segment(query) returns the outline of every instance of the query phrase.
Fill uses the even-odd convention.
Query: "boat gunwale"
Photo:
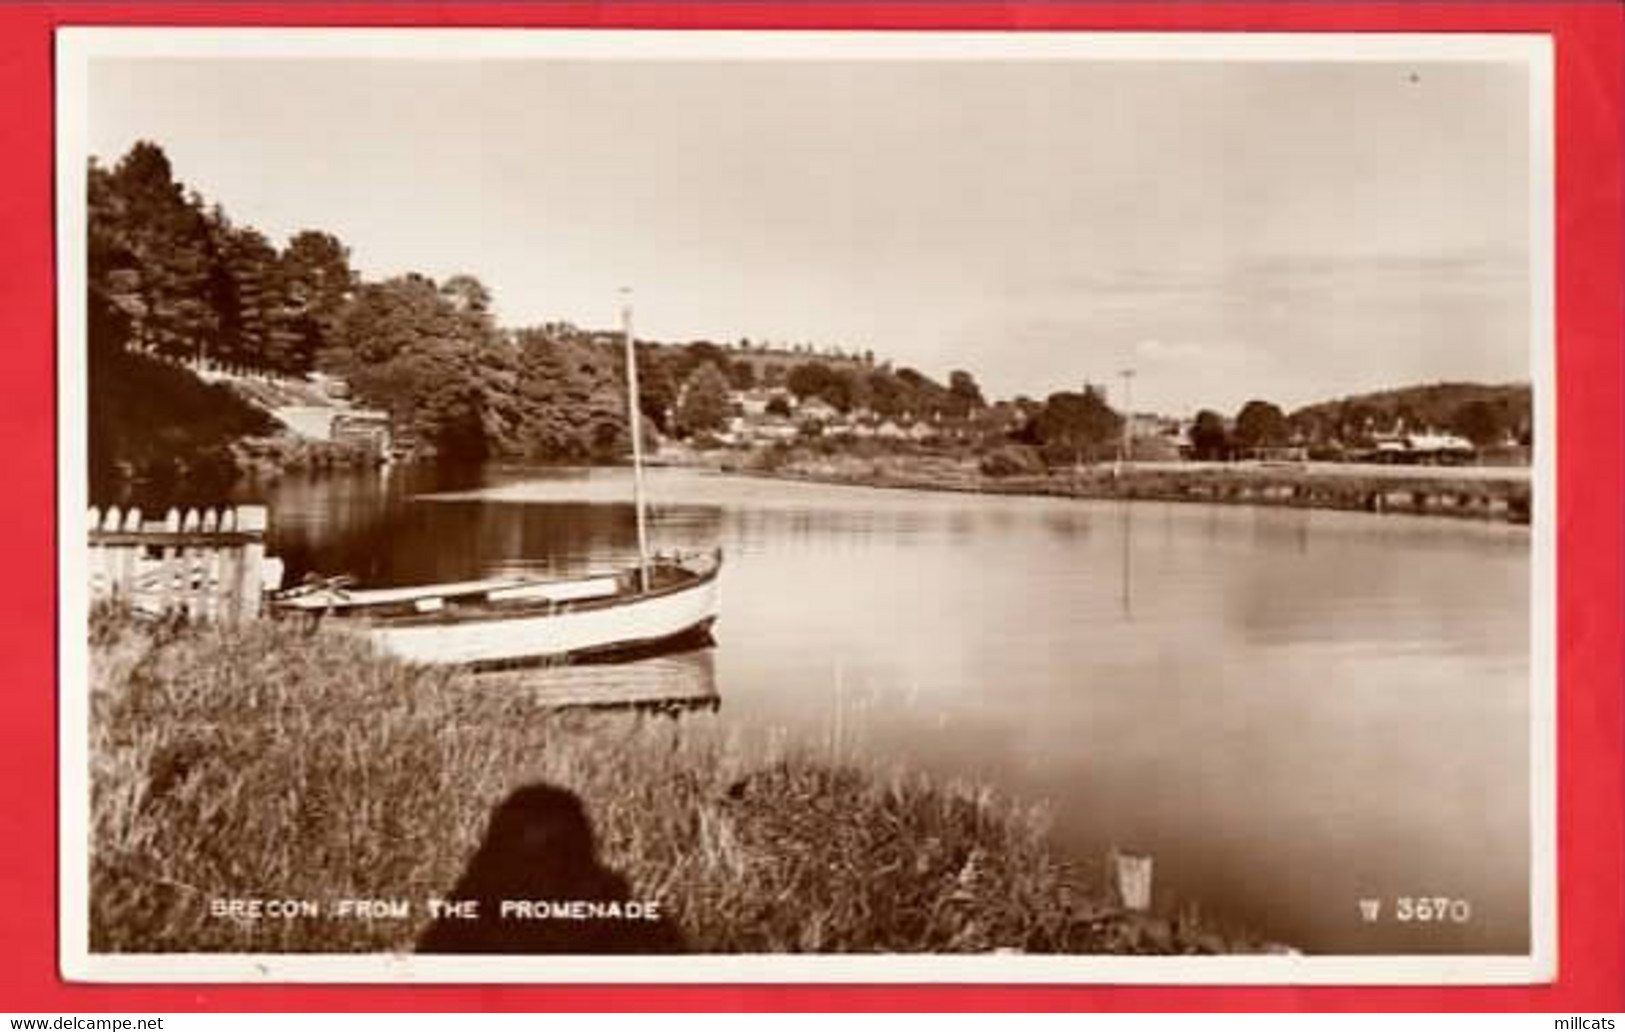
[[[707,569],[697,572],[684,567],[677,567],[690,575],[689,579],[654,589],[600,598],[560,603],[513,603],[506,606],[488,604],[391,615],[369,614],[365,605],[341,608],[289,607],[289,611],[320,617],[328,615],[349,622],[389,628],[427,627],[541,618],[557,618],[575,614],[620,608],[675,595],[706,586],[717,579],[722,566],[720,557]]]

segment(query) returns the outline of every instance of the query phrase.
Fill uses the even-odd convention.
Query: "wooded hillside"
[[[1529,384],[1436,383],[1373,392],[1306,406],[1295,411],[1290,417],[1293,424],[1306,430],[1312,436],[1354,440],[1375,430],[1388,430],[1402,425],[1406,431],[1452,431],[1481,444],[1494,444],[1508,437],[1527,444],[1531,435],[1532,392]]]
[[[111,168],[90,165],[88,323],[93,419],[92,453],[99,468],[149,468],[159,459],[181,468],[198,468],[232,435],[264,430],[229,393],[187,383],[186,365],[297,377],[318,369],[346,379],[357,403],[390,411],[400,433],[422,454],[465,460],[499,457],[568,462],[613,458],[627,446],[620,352],[565,324],[506,331],[494,325],[491,293],[474,276],[454,275],[439,283],[416,272],[368,282],[351,267],[348,247],[333,234],[314,229],[298,232],[280,247],[183,184],[159,145],[140,141]],[[200,427],[198,433],[172,433],[178,422]]]

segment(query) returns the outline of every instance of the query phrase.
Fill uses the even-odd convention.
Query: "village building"
[[[833,423],[841,418],[841,414],[838,409],[821,398],[813,397],[804,400],[795,408],[796,417],[803,422],[811,421],[826,425]]]
[[[1438,463],[1447,464],[1472,461],[1477,455],[1477,448],[1465,438],[1450,433],[1417,432],[1380,435],[1374,441],[1373,448],[1360,456],[1370,461],[1390,463]]]
[[[336,443],[348,443],[361,446],[380,456],[390,456],[393,445],[391,416],[388,412],[368,409],[349,409],[333,414],[331,421],[330,438]]]

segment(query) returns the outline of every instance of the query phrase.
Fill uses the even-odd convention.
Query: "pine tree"
[[[130,343],[165,357],[185,359],[205,357],[218,332],[218,319],[211,300],[211,245],[201,198],[174,179],[168,158],[157,145],[144,141],[135,144],[103,184],[114,197],[120,223],[111,235],[120,241],[119,268],[107,270],[120,291],[130,299]]]

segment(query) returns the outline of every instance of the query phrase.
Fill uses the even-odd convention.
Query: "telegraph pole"
[[[1123,417],[1118,472],[1122,471],[1124,464],[1132,461],[1132,381],[1136,374],[1134,369],[1128,368],[1120,371],[1124,386],[1123,391]]]

